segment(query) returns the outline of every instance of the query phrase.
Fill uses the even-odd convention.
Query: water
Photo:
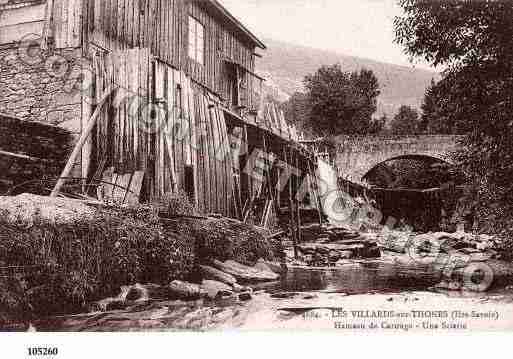
[[[276,301],[283,305],[279,297],[268,299],[265,294],[254,306],[226,305],[215,302],[201,304],[187,303],[172,305],[168,302],[153,302],[126,310],[47,319],[35,322],[37,329],[45,331],[113,331],[186,329],[191,330],[202,330],[225,326],[231,328],[247,321],[246,314],[257,309],[252,319],[258,318],[258,311],[276,307]],[[316,292],[343,293],[351,295],[372,294],[395,294],[414,291],[419,292],[426,291],[440,282],[440,273],[424,266],[401,264],[377,260],[349,263],[341,267],[317,269],[309,268],[291,268],[281,281],[257,286],[255,290],[264,290],[271,294],[293,295],[288,301],[288,306],[310,306],[307,297],[294,297],[295,293],[302,292]],[[486,292],[486,301],[495,298],[501,303],[512,303],[512,290],[502,290],[497,292]],[[435,295],[452,296],[469,301],[473,298],[483,299],[484,293],[458,292],[439,293]]]
[[[257,289],[263,289],[270,293],[285,292],[309,292],[316,291],[337,292],[351,294],[382,293],[392,293],[411,290],[425,290],[440,282],[440,274],[425,267],[416,267],[375,261],[355,263],[338,268],[322,269],[298,268],[291,268],[287,274],[278,282],[259,286]]]

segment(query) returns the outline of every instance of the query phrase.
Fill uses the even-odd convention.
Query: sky
[[[219,0],[222,4],[260,38],[270,38],[305,46],[335,51],[347,55],[367,58],[384,62],[408,66],[413,66],[410,62],[408,56],[403,53],[401,47],[394,43],[393,18],[401,13],[401,8],[396,4],[396,0]],[[418,61],[415,66],[423,68],[430,68],[427,64]]]

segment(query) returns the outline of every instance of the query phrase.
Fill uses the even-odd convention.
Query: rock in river
[[[279,279],[279,275],[273,272],[259,270],[255,268],[246,266],[241,264],[234,261],[226,261],[224,263],[214,259],[213,264],[216,268],[233,276],[239,281],[249,283],[275,281]]]
[[[170,293],[175,299],[194,300],[203,298],[207,296],[207,292],[199,286],[200,285],[175,280],[169,284],[168,289]]]
[[[232,291],[232,287],[224,283],[218,281],[208,280],[203,280],[202,283],[201,287],[207,294],[210,299],[215,299],[220,292],[226,293],[225,292],[231,293]]]
[[[229,274],[217,269],[210,266],[204,265],[199,265],[199,270],[202,277],[208,280],[212,280],[224,283],[232,286],[237,283],[237,279],[233,276]]]

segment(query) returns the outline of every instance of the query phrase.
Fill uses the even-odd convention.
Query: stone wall
[[[457,149],[458,136],[418,136],[396,137],[364,136],[340,136],[337,140],[338,147],[337,154],[337,165],[339,172],[339,176],[354,183],[362,183],[362,179],[372,168],[385,161],[401,156],[418,155],[431,157],[442,160],[450,161],[449,156],[451,152]]]
[[[34,121],[60,126],[74,133],[80,133],[81,123],[82,98],[77,86],[77,80],[80,76],[80,69],[81,49],[67,49],[43,53],[38,47],[29,49],[24,46],[5,45],[0,48],[0,112],[23,120]]]

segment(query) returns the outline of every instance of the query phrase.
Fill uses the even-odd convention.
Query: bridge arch
[[[413,189],[427,189],[441,186],[443,183],[453,180],[447,171],[452,164],[449,160],[440,156],[433,156],[414,154],[408,154],[394,157],[379,163],[373,167],[363,176],[361,180],[366,183],[375,186],[385,188],[407,187]]]
[[[337,156],[337,165],[339,172],[339,177],[354,183],[360,184],[364,183],[363,179],[371,170],[385,162],[396,159],[421,158],[432,158],[435,160],[450,163],[450,154],[457,149],[459,136],[427,136],[340,136],[337,140],[339,146]]]

